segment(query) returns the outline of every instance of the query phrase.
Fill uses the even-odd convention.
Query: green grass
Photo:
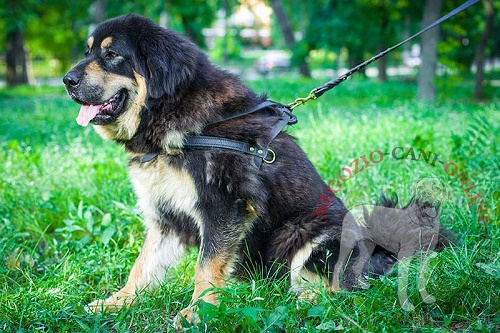
[[[499,165],[500,101],[498,97],[480,102],[470,100],[471,85],[441,83],[438,102],[432,106],[415,102],[415,84],[401,82],[375,83],[355,78],[321,97],[295,110],[300,122],[288,130],[296,136],[326,182],[337,178],[341,168],[375,150],[389,152],[396,147],[422,149],[439,154],[443,162],[454,162],[475,185],[470,193],[481,194],[491,220],[489,224],[478,223],[477,208],[466,195],[458,179],[447,175],[440,164],[433,167],[423,162],[385,158],[344,182],[338,195],[350,206],[373,201],[383,189],[395,189],[403,200],[408,200],[410,184],[421,176],[435,175],[449,185],[450,194],[440,221],[460,236],[459,244],[445,250],[432,260],[428,290],[438,298],[435,304],[426,305],[421,300],[413,282],[408,293],[417,310],[405,313],[397,303],[397,279],[394,274],[372,283],[373,287],[368,290],[330,295],[321,290],[315,303],[306,302],[289,293],[283,284],[260,280],[238,283],[231,282],[221,292],[221,307],[201,304],[202,323],[190,331],[227,332],[320,332],[479,331],[488,332],[500,329],[500,224],[500,178]],[[60,88],[22,88],[0,91],[0,205],[0,332],[155,332],[172,330],[172,317],[189,303],[196,252],[192,251],[155,292],[142,293],[136,306],[118,313],[88,314],[83,306],[91,301],[108,295],[123,286],[142,243],[143,227],[134,207],[136,200],[127,177],[126,156],[121,148],[110,142],[104,142],[89,128],[82,129],[75,122],[78,106],[71,102]],[[291,83],[285,77],[249,83],[259,92],[267,91],[272,99],[286,103],[306,94],[321,82],[294,79]],[[410,281],[415,281],[418,264],[416,260],[411,269]],[[498,89],[489,88],[489,96],[499,96]]]

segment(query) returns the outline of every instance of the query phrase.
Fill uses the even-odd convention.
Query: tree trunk
[[[379,59],[378,60],[377,65],[378,73],[378,77],[379,81],[383,82],[387,81],[387,58],[388,57],[384,56]],[[377,53],[379,53],[385,50],[386,49],[385,45],[383,41],[381,41],[377,46]]]
[[[106,0],[95,0],[90,6],[90,12],[92,20],[92,22],[89,26],[89,29],[88,34],[90,35],[95,29],[99,24],[106,20],[107,16],[106,7]]]
[[[281,1],[282,0],[271,0],[271,4],[272,6],[285,41],[286,46],[292,50],[295,45],[295,41],[293,31],[290,25],[283,7]]]
[[[6,39],[6,82],[7,86],[12,86],[22,84],[29,84],[28,75],[26,54],[24,44],[24,36],[23,31],[19,28],[15,29],[15,30],[7,32]]]
[[[487,45],[487,43],[494,29],[494,19],[493,0],[483,0],[485,17],[486,24],[483,32],[479,42],[476,48],[475,56],[476,70],[477,68],[474,93],[474,97],[479,99],[483,97],[484,66],[485,60],[485,52]]]
[[[421,64],[418,80],[418,97],[420,101],[431,102],[435,100],[436,89],[434,83],[437,60],[437,44],[439,40],[439,27],[435,27],[422,35],[422,41]],[[439,18],[442,4],[442,0],[426,0],[424,9],[423,20],[423,27],[427,26]]]
[[[181,16],[181,22],[184,30],[184,34],[188,37],[189,40],[196,44],[200,45],[196,34],[192,28],[190,24],[192,21],[191,19],[185,16]]]
[[[293,52],[295,51],[296,42],[294,36],[293,31],[290,25],[282,4],[280,0],[270,0],[271,4],[281,30],[282,31],[286,46]],[[305,77],[311,77],[310,70],[305,58],[305,55],[301,55],[298,60],[299,70],[301,74]]]
[[[384,56],[378,60],[377,64],[378,74],[378,78],[381,83],[387,81],[387,58],[388,57]],[[383,36],[387,35],[387,28],[389,23],[389,19],[387,9],[381,7],[380,14],[381,12],[380,31],[380,35]],[[378,54],[386,49],[385,38],[382,38],[380,42],[377,45],[376,49]]]
[[[90,9],[91,15],[94,23],[98,24],[106,20],[107,16],[106,9],[106,0],[96,0],[91,4]]]
[[[229,24],[228,25],[230,7],[229,5],[229,1],[227,0],[223,0],[224,17],[223,20],[224,31],[223,44],[223,64],[227,64],[229,60],[229,52],[228,48],[230,35]]]

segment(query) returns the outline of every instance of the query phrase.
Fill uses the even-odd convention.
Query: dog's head
[[[80,125],[85,126],[92,123],[104,138],[126,140],[131,138],[139,126],[141,112],[150,100],[165,98],[172,98],[192,81],[194,77],[200,52],[196,46],[177,33],[160,27],[148,19],[134,14],[130,14],[109,20],[99,25],[87,40],[85,57],[66,74],[63,81],[69,94],[73,100],[82,105],[77,120]]]

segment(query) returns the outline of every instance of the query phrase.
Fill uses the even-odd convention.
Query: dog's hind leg
[[[98,300],[93,302],[88,305],[89,310],[93,312],[98,312],[104,310],[110,310],[115,311],[130,305],[135,301],[137,292],[145,288],[153,289],[164,277],[167,268],[176,264],[178,260],[185,251],[185,247],[180,241],[179,237],[171,232],[166,235],[155,226],[157,225],[152,225],[148,231],[140,254],[134,264],[126,284],[123,288],[105,300]]]
[[[418,288],[423,301],[428,304],[432,304],[436,301],[435,297],[427,292],[426,287],[428,280],[428,271],[429,260],[437,256],[437,252],[432,252],[428,255],[426,253],[420,267],[419,274],[417,281]]]

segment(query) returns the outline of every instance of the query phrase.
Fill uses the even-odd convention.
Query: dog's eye
[[[88,56],[90,52],[90,49],[88,48],[86,49],[84,54],[86,55],[84,56]]]
[[[107,59],[108,58],[115,58],[119,56],[116,52],[109,50],[108,50],[105,55]]]

